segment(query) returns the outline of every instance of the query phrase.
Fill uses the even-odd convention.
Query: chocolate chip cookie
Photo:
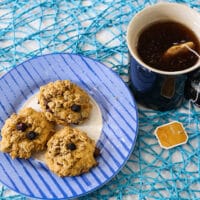
[[[50,170],[56,174],[61,177],[68,176],[75,176],[89,171],[93,167],[97,165],[97,163],[95,159],[97,150],[94,140],[90,139],[85,132],[80,131],[79,129],[73,128],[67,126],[55,133],[47,143],[47,150],[45,155],[45,159],[46,163]]]
[[[75,84],[71,82],[68,80],[59,80],[57,81],[48,83],[48,84],[40,87],[39,97],[38,98],[40,106],[45,115],[49,121],[53,121],[57,123],[58,124],[64,125],[75,124],[81,124],[84,120],[88,118],[92,107],[89,96],[85,91]]]
[[[32,154],[32,153],[40,151],[45,149],[47,141],[53,133],[54,131],[54,127],[52,123],[47,120],[43,114],[43,113],[35,111],[34,109],[30,108],[24,108],[17,114],[15,113],[10,116],[6,121],[1,131],[2,139],[0,143],[0,151],[9,153],[12,158],[25,158],[25,159],[29,158]]]

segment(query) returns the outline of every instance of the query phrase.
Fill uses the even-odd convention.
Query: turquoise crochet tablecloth
[[[110,67],[115,71],[128,83],[128,51],[125,39],[127,25],[133,15],[148,5],[156,3],[156,0],[84,0],[85,1],[77,0],[29,0],[0,0],[0,72],[4,73],[19,63],[34,56],[54,52],[70,52],[82,54],[89,57],[94,58]],[[112,197],[118,199],[200,199],[200,109],[187,102],[185,102],[181,109],[167,112],[158,112],[146,109],[139,106],[139,130],[137,142],[134,150],[129,160],[120,173],[104,186],[100,189],[80,199],[108,199]],[[161,149],[153,133],[157,126],[174,120],[177,120],[182,122],[188,133],[189,137],[187,144],[168,150]],[[26,198],[12,191],[0,184],[0,199],[26,199]],[[184,3],[200,12],[200,1],[190,0],[175,1],[179,3]]]

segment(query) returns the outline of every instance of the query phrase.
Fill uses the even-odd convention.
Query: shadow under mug
[[[174,3],[159,3],[152,6],[146,8],[135,15],[129,24],[127,32],[127,40],[130,56],[130,71],[131,87],[137,102],[142,104],[150,108],[163,111],[173,109],[180,106],[184,98],[184,93],[185,83],[187,79],[187,75],[197,69],[200,65],[200,58],[196,64],[184,70],[180,71],[175,71],[171,72],[159,70],[145,64],[138,56],[136,47],[138,38],[143,28],[154,22],[159,21],[169,20],[178,22],[183,24],[193,31],[199,40],[200,42],[200,26],[197,25],[200,24],[200,17],[199,13],[188,7],[182,4]]]

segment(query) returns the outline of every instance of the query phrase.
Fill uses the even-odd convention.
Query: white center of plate
[[[82,123],[84,124],[78,125],[73,125],[73,127],[75,127],[87,133],[88,136],[93,139],[97,142],[101,134],[102,128],[103,127],[101,110],[95,100],[90,96],[92,107],[92,109],[89,118]],[[40,107],[38,103],[38,94],[36,94],[32,96],[25,102],[23,108],[30,107],[36,110],[37,111],[41,111]],[[44,161],[44,152],[40,152],[42,153],[37,153],[33,155],[34,158],[41,161]],[[56,128],[57,130],[62,128],[64,126],[58,125]]]

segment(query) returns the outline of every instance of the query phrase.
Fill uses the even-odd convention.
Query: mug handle
[[[184,94],[185,99],[190,100],[195,104],[198,106],[200,106],[200,66],[198,69],[192,72],[187,75],[187,79],[185,83]]]

